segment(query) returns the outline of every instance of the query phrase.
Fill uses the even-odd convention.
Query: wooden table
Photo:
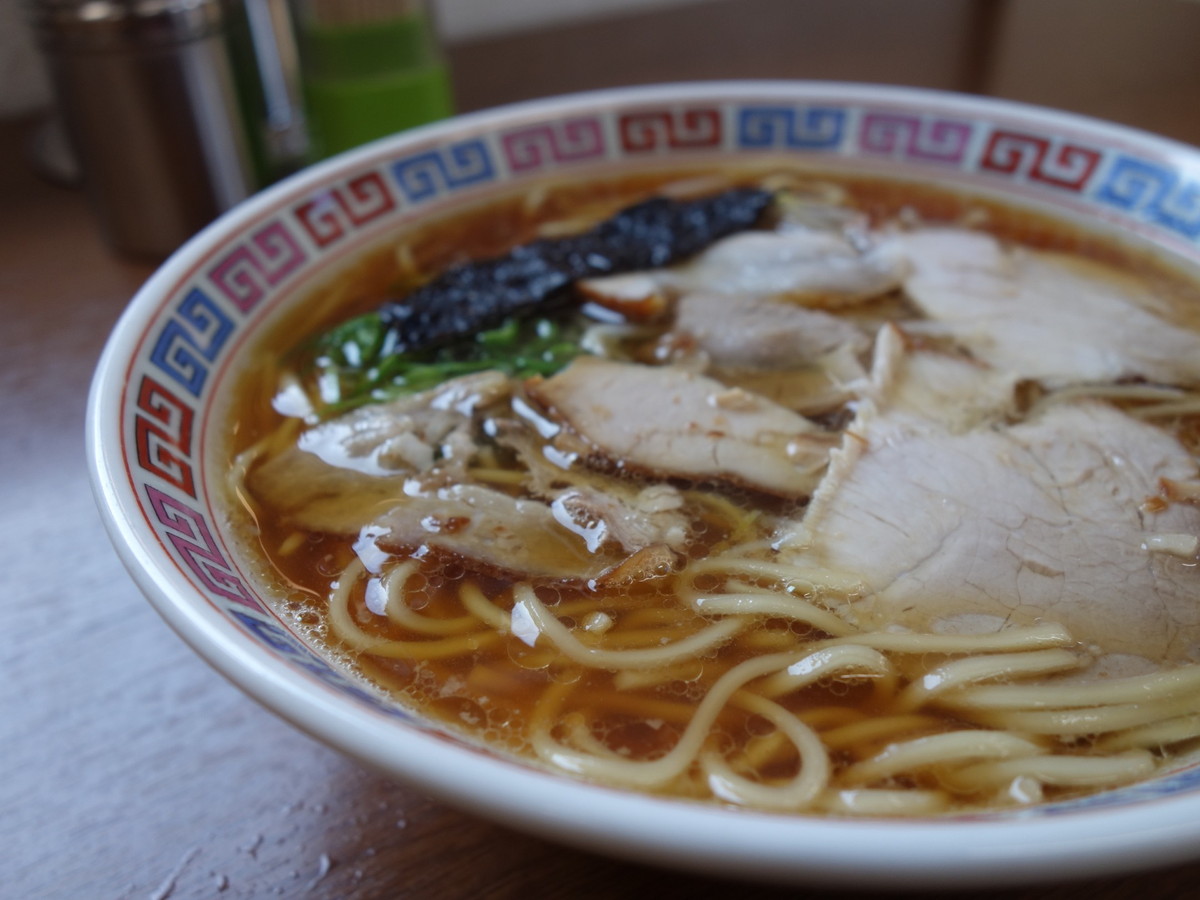
[[[441,805],[368,771],[292,729],[237,691],[193,655],[141,598],[109,544],[94,507],[84,466],[83,419],[88,380],[108,330],[151,267],[117,259],[102,245],[81,194],[46,184],[32,174],[22,153],[31,122],[0,126],[0,601],[0,848],[0,896],[16,898],[208,898],[212,897],[405,898],[686,896],[694,898],[786,896],[792,892],[683,875],[601,858],[531,838]],[[997,892],[996,898],[1154,899],[1187,896],[1200,881],[1200,863],[1125,877]]]

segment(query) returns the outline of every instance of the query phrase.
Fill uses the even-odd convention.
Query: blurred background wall
[[[536,96],[615,85],[703,78],[814,78],[896,83],[985,93],[1090,113],[1200,144],[1200,3],[1195,0],[432,0],[451,63],[458,108],[465,110]],[[21,9],[29,0],[0,0],[0,118],[19,116],[44,108],[52,99]]]
[[[461,106],[471,108],[547,93],[598,87],[598,71],[607,85],[712,77],[781,77],[883,82],[977,92],[1079,111],[1162,132],[1200,144],[1200,3],[1195,0],[689,0],[625,0],[611,3],[583,0],[560,3],[560,16],[521,20],[521,28],[507,29],[502,22],[487,23],[495,32],[473,30],[472,12],[485,5],[476,0],[443,0],[441,7]],[[523,1],[514,6],[555,6],[554,2]]]

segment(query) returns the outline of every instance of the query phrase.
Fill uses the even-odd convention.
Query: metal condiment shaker
[[[249,120],[239,92],[228,34],[231,17],[241,5],[225,0],[34,0],[28,9],[47,61],[60,111],[83,173],[84,183],[107,239],[119,251],[154,257],[164,257],[210,221],[260,187],[248,134]]]

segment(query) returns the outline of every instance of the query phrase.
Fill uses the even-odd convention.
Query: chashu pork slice
[[[768,400],[691,371],[669,366],[647,366],[584,356],[548,380],[529,382],[527,392],[549,415],[583,445],[588,456],[601,465],[701,481],[720,480],[787,498],[805,497],[816,487],[836,439],[802,416]]]
[[[512,387],[508,377],[499,372],[490,371],[455,378],[436,388],[385,403],[365,406],[301,431],[295,443],[260,460],[242,461],[247,467],[245,485],[251,495],[280,511],[295,526],[328,533],[353,534],[404,496],[409,481],[416,475],[423,481],[447,481],[462,477],[478,449],[473,433],[472,416],[476,410],[508,399]]]
[[[841,232],[814,228],[792,228],[776,231],[748,231],[722,239],[685,263],[664,269],[580,281],[579,289],[589,298],[618,310],[662,309],[662,295],[694,292],[769,296],[812,307],[833,309],[852,306],[899,288],[909,268],[900,248],[888,240],[863,246]]]
[[[716,366],[762,369],[785,369],[814,364],[823,357],[845,347],[860,353],[870,345],[866,334],[852,322],[828,313],[786,303],[767,297],[748,295],[724,295],[701,291],[681,296],[677,303],[673,332],[689,336]]]
[[[370,528],[374,545],[390,553],[421,552],[422,548],[431,548],[473,561],[487,569],[545,579],[579,581],[594,580],[619,563],[623,557],[610,557],[590,551],[583,537],[560,527],[550,507],[536,500],[520,499],[482,485],[454,484],[427,492],[415,492],[374,520]]]
[[[801,523],[781,539],[781,549],[799,561],[860,577],[864,595],[854,606],[863,627],[902,627],[917,631],[992,630],[1006,624],[1061,623],[1079,639],[1109,654],[1128,654],[1158,661],[1200,660],[1200,572],[1195,555],[1195,536],[1200,535],[1200,507],[1185,503],[1144,503],[1160,492],[1160,478],[1196,480],[1196,463],[1173,436],[1098,402],[1047,405],[1030,420],[1009,427],[999,417],[936,413],[937,404],[954,392],[967,399],[992,389],[993,375],[964,361],[952,382],[946,358],[930,364],[924,353],[890,361],[891,376],[879,380],[880,395],[863,403]]]
[[[674,567],[689,534],[681,496],[667,485],[637,488],[592,472],[589,477],[557,469],[565,483],[551,491],[545,471],[554,465],[543,458],[532,478],[548,483],[535,497],[517,497],[471,480],[471,465],[481,448],[473,416],[483,410],[492,412],[510,396],[511,382],[501,373],[489,372],[457,378],[429,391],[356,410],[301,431],[295,442],[264,459],[242,459],[247,471],[244,483],[251,496],[273,505],[293,527],[357,538],[356,551],[373,572],[388,554],[436,552],[461,558],[474,569],[540,579],[589,584],[625,583],[658,576]],[[525,461],[537,460],[540,444],[522,430],[523,440],[507,434],[509,443],[519,443]]]
[[[855,304],[895,289],[908,271],[907,260],[887,242],[862,248],[843,234],[815,229],[800,228],[773,232],[749,231],[720,240],[695,258],[672,272],[669,283],[686,289],[776,296],[814,307],[837,308]]]
[[[667,344],[703,354],[711,374],[723,383],[755,393],[806,416],[823,414],[854,398],[857,385],[867,375],[859,359],[871,343],[866,331],[846,318],[763,296],[699,292],[682,295],[675,304],[675,316],[671,332],[663,340]]]
[[[1143,284],[1102,264],[1060,254],[1005,247],[992,236],[964,229],[930,228],[896,235],[897,249],[913,263],[904,289],[923,313],[944,327],[978,358],[999,369],[1010,370],[1052,386],[1084,382],[1107,382],[1136,377],[1169,384],[1200,383],[1200,334],[1171,324],[1159,315],[1162,304]]]
[[[491,430],[497,443],[514,451],[524,471],[523,488],[530,495],[548,503],[557,522],[563,527],[583,537],[592,552],[618,547],[631,554],[656,544],[674,551],[682,551],[687,543],[690,531],[684,496],[676,487],[663,483],[645,484],[583,467],[572,454],[546,453],[547,446],[531,427],[515,420],[496,419],[491,422]]]

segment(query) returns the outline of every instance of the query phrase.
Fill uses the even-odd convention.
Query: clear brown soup
[[[360,637],[420,648],[411,654],[365,652],[340,638],[328,615],[330,593],[357,559],[352,537],[304,530],[248,492],[242,494],[248,540],[259,550],[281,614],[298,632],[381,689],[459,734],[534,764],[637,789],[719,803],[757,806],[753,793],[737,795],[743,781],[783,792],[816,764],[742,688],[717,710],[696,755],[671,776],[648,785],[605,776],[608,755],[622,764],[665,759],[681,741],[701,702],[719,679],[749,660],[824,647],[838,637],[802,621],[766,614],[732,637],[683,660],[621,672],[576,662],[542,639],[535,642],[475,619],[463,591],[474,590],[504,620],[511,620],[519,577],[436,550],[422,552],[405,584],[404,603],[420,619],[445,625],[445,632],[409,629],[368,608],[369,577],[356,578],[344,601]],[[994,727],[953,707],[906,705],[904,687],[970,651],[935,649],[918,652],[879,651],[889,658],[896,683],[851,668],[768,699],[826,742],[828,780],[797,807],[798,811],[837,814],[923,815],[1061,799],[1109,786],[1040,784],[1033,799],[1014,798],[1027,783],[965,785],[936,763],[871,777],[861,766],[895,744]],[[328,284],[314,286],[311,299],[261,344],[258,365],[245,375],[233,418],[231,458],[289,427],[270,405],[298,339],[368,309],[457,262],[493,256],[535,236],[547,222],[596,220],[667,185],[712,174],[671,172],[610,181],[551,184],[412,228]],[[540,582],[524,585],[581,647],[629,650],[662,647],[701,632],[715,622],[679,599],[681,592],[762,591],[823,601],[822,589],[781,588],[780,576],[763,571],[699,571],[686,564],[668,576],[608,587]],[[900,218],[927,223],[972,222],[1008,242],[1085,256],[1136,274],[1174,299],[1179,324],[1200,329],[1200,298],[1195,285],[1144,253],[1030,211],[942,189],[883,181],[820,175],[844,189],[850,205],[880,223]],[[771,563],[769,524],[804,507],[717,484],[673,482],[684,498],[689,537],[684,556],[697,562],[758,544],[751,558]],[[1103,752],[1102,734],[1024,735],[1051,754],[1090,758]],[[1170,424],[1194,453],[1200,446],[1200,416],[1183,416]],[[1193,744],[1189,739],[1149,749],[1156,767]],[[723,173],[729,182],[755,182],[762,172]],[[510,454],[498,453],[495,466],[519,467]],[[590,754],[601,762],[576,768],[576,754]]]

